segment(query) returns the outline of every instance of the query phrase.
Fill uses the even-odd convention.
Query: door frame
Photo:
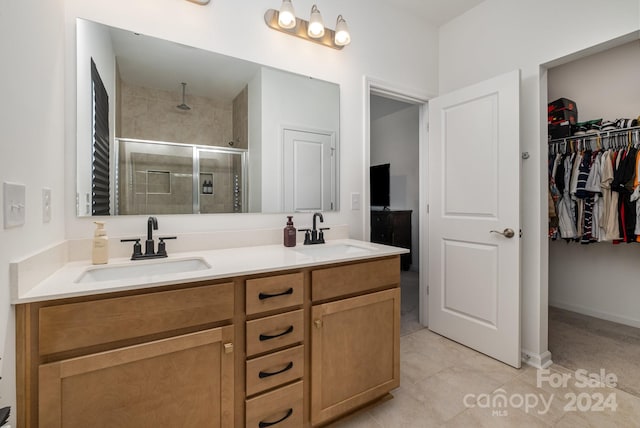
[[[361,205],[362,209],[362,240],[369,240],[371,232],[370,215],[370,187],[369,176],[371,140],[370,131],[370,95],[376,95],[419,106],[419,217],[418,221],[420,238],[418,243],[420,259],[418,263],[419,267],[419,323],[426,327],[428,319],[428,299],[424,298],[427,294],[428,262],[428,246],[422,237],[428,235],[428,189],[426,185],[428,176],[428,101],[436,96],[416,89],[407,87],[365,75],[363,81],[364,86],[363,95],[364,114],[363,123],[364,145],[363,160]]]

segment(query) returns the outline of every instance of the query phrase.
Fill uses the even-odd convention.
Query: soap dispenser
[[[292,220],[293,216],[287,216],[288,220],[285,228],[284,229],[284,247],[292,247],[296,246],[296,229],[293,224]]]
[[[101,221],[93,221],[97,226],[94,235],[92,246],[92,264],[108,264],[108,238],[106,234],[106,230],[104,228],[105,222]]]

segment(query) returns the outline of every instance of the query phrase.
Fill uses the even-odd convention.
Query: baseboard
[[[554,301],[555,302],[549,302],[549,306],[550,306],[598,318],[613,322],[630,326],[640,328],[640,319],[635,319],[604,312],[602,312],[578,305],[577,305]]]
[[[551,354],[549,351],[546,351],[541,354],[534,353],[523,349],[521,350],[522,362],[538,369],[545,369],[552,365]]]

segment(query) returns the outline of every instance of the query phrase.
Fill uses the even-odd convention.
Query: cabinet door
[[[311,362],[311,416],[313,425],[328,421],[384,395],[399,385],[400,289],[396,288],[315,306],[312,309]]]
[[[48,428],[125,427],[135,428],[169,426],[200,427],[233,427],[234,358],[232,350],[233,326],[228,326],[42,365],[39,370],[39,426]]]

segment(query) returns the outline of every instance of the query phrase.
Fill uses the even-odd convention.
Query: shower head
[[[182,82],[182,103],[176,106],[179,109],[185,111],[187,111],[191,109],[191,107],[186,104],[185,101],[185,95],[186,83],[184,82]]]

